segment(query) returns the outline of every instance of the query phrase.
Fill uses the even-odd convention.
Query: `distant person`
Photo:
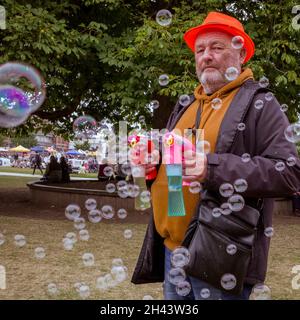
[[[52,155],[51,157],[50,155],[50,161],[47,165],[46,170],[44,176],[44,180],[48,181],[49,182],[61,182],[62,180],[62,171],[61,166],[57,161],[56,157]]]
[[[41,168],[42,162],[41,156],[37,153],[36,153],[34,158],[33,159],[33,165],[34,163],[33,172],[33,176],[35,173],[36,168],[38,168],[43,176],[42,166]]]
[[[62,176],[61,181],[64,182],[70,182],[70,168],[68,163],[65,157],[63,156],[61,156],[60,159],[60,164],[62,172]]]

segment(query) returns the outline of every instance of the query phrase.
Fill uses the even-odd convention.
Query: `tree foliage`
[[[270,87],[280,102],[289,104],[288,116],[291,122],[298,118],[300,99],[300,69],[299,65],[300,53],[300,30],[295,30],[292,26],[292,20],[295,16],[291,10],[297,3],[292,0],[277,1],[245,0],[236,1],[222,0],[187,0],[183,1],[137,0],[51,0],[40,1],[4,0],[3,5],[6,9],[6,30],[0,30],[0,63],[11,61],[23,61],[29,63],[39,69],[46,80],[47,88],[47,99],[43,106],[23,125],[12,130],[21,134],[42,128],[44,132],[54,131],[65,136],[72,133],[72,122],[78,115],[87,114],[93,116],[99,121],[107,117],[115,123],[120,120],[126,120],[132,123],[139,122],[139,115],[145,115],[147,125],[157,128],[164,126],[167,118],[177,98],[183,93],[191,93],[197,84],[193,55],[183,41],[183,35],[186,30],[201,23],[209,11],[220,11],[236,17],[244,24],[246,30],[256,44],[256,53],[248,64],[253,70],[257,80],[264,75],[270,80]],[[157,11],[166,8],[173,13],[172,25],[165,27],[158,25],[154,19]],[[157,80],[162,73],[169,74],[170,80],[168,87],[160,87]],[[152,99],[159,99],[160,107],[152,114],[148,105]]]

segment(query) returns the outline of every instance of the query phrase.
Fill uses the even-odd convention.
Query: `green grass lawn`
[[[22,216],[22,211],[26,203],[21,202],[18,212],[8,215],[4,207],[0,213],[0,233],[5,234],[5,243],[0,246],[0,264],[5,266],[7,274],[7,290],[0,290],[0,299],[53,299],[47,292],[47,284],[54,281],[60,290],[60,294],[54,298],[61,299],[81,299],[74,288],[74,284],[79,281],[84,281],[90,286],[91,292],[90,299],[141,299],[146,295],[150,295],[155,299],[163,299],[162,283],[139,285],[133,285],[130,280],[143,240],[146,228],[146,224],[113,223],[113,222],[93,224],[87,221],[87,228],[90,234],[90,240],[86,242],[78,240],[72,251],[65,251],[61,242],[67,232],[74,232],[78,235],[78,231],[74,228],[73,224],[64,217],[64,209],[57,209],[61,214],[62,219],[54,219],[51,215],[53,209],[40,213],[38,208],[28,216]],[[300,299],[300,290],[292,289],[291,281],[297,275],[291,273],[293,266],[300,265],[300,217],[275,216],[274,221],[274,236],[272,237],[267,276],[265,284],[270,287],[272,294],[272,299]],[[113,258],[122,258],[128,270],[128,279],[114,287],[104,291],[96,289],[96,278],[110,272],[111,263]],[[23,187],[30,179],[19,177],[0,177],[0,188],[10,188]],[[86,252],[92,252],[95,257],[95,265],[91,267],[84,267],[81,255]],[[26,236],[27,242],[25,247],[19,248],[14,245],[14,237],[18,233]],[[39,246],[45,247],[46,257],[40,261],[34,257],[34,249]],[[123,233],[126,228],[132,230],[133,235],[131,239],[125,239]],[[87,217],[87,213],[82,207],[82,216]]]
[[[1,165],[0,170],[0,172],[7,172],[16,173],[31,174],[33,173],[33,169],[28,168],[24,168],[6,167],[2,167]],[[81,174],[72,174],[69,176],[74,177],[78,177],[91,178],[95,178],[97,177],[97,173],[88,173],[84,174],[80,173]],[[34,173],[39,175],[41,174],[39,170],[37,169]],[[43,172],[45,171],[44,169]]]

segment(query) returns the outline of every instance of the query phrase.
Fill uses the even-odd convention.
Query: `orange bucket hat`
[[[246,57],[244,63],[246,63],[253,55],[255,51],[255,47],[254,43],[248,34],[244,30],[243,25],[236,19],[228,15],[222,13],[216,12],[210,12],[207,16],[202,24],[196,27],[189,29],[184,35],[184,39],[190,49],[194,52],[195,48],[195,42],[199,34],[204,33],[207,31],[215,30],[216,31],[222,31],[234,36],[241,36],[244,40],[244,47],[246,51]]]

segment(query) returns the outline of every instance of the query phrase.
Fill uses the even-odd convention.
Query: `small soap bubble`
[[[86,200],[85,203],[85,207],[88,211],[96,209],[97,205],[97,201],[95,199],[91,198],[90,198]]]
[[[295,157],[293,156],[289,157],[286,161],[286,163],[288,166],[292,166],[296,165],[297,161]]]
[[[108,193],[112,193],[116,191],[116,187],[114,183],[108,183],[106,186],[106,190]]]
[[[183,106],[185,107],[189,105],[191,101],[190,96],[186,94],[182,95],[179,98],[179,103]]]
[[[79,218],[75,218],[74,221],[74,225],[75,229],[79,230],[84,229],[86,225],[85,223],[85,219],[81,217],[77,217]]]
[[[93,117],[86,115],[78,117],[74,122],[73,125],[73,132],[75,133],[75,137],[79,139],[88,139],[93,137],[97,132],[97,123],[96,121]]]
[[[96,209],[89,211],[88,216],[88,220],[93,223],[99,223],[102,219],[102,214],[100,210]]]
[[[237,192],[241,193],[246,191],[248,187],[248,184],[246,180],[244,179],[238,179],[234,181],[234,188],[236,191]]]
[[[282,161],[278,161],[280,162],[276,162],[275,167],[276,170],[280,172],[284,170],[285,168],[285,163]]]
[[[241,156],[241,160],[246,163],[250,161],[251,159],[251,158],[250,154],[246,153],[245,153]]]
[[[237,246],[234,244],[229,244],[228,246],[227,244],[226,251],[229,255],[234,255],[237,251]]]
[[[231,209],[231,205],[228,203],[222,203],[220,207],[222,211],[222,214],[227,216],[227,215],[231,214],[232,210]]]
[[[160,85],[163,86],[167,86],[169,82],[169,76],[165,74],[163,74],[159,76],[159,80],[158,80]]]
[[[203,288],[202,290],[201,288],[200,295],[203,299],[208,299],[210,296],[210,290],[207,288]]]
[[[85,299],[89,297],[90,295],[90,289],[88,285],[81,285],[79,288],[79,294],[81,298]]]
[[[150,295],[147,295],[143,296],[142,300],[154,300],[154,298]]]
[[[128,229],[126,229],[123,234],[125,239],[131,239],[133,234],[132,230]]]
[[[47,287],[48,294],[53,296],[58,294],[59,292],[57,285],[54,283],[49,283]]]
[[[80,230],[79,233],[79,239],[83,241],[88,241],[90,237],[88,230],[84,229],[82,230]]]
[[[65,210],[65,215],[68,219],[72,221],[76,218],[78,218],[81,214],[81,210],[79,206],[75,204],[71,204],[67,206]]]
[[[228,81],[232,81],[236,79],[239,75],[239,74],[238,70],[234,67],[230,67],[226,69],[225,76]]]
[[[16,241],[14,241],[16,246],[21,247],[25,246],[26,244],[26,239],[24,235],[18,235],[20,234],[16,235],[15,234],[14,240]]]
[[[283,104],[280,106],[280,110],[283,112],[286,112],[288,109],[288,105],[287,104]]]
[[[113,206],[108,205],[104,205],[101,210],[102,212],[102,217],[105,219],[112,219],[114,215],[114,213],[115,213],[113,208],[111,207]]]
[[[270,101],[272,100],[274,96],[272,92],[269,92],[265,94],[265,100]]]
[[[187,296],[191,291],[191,284],[187,281],[183,281],[179,283],[178,283],[176,287],[176,291],[179,296]]]
[[[250,300],[271,300],[271,291],[269,287],[262,283],[260,283],[253,286],[249,299]]]
[[[259,100],[261,99],[257,100],[256,100],[254,104],[254,107],[259,110],[263,108],[264,104],[263,100]]]
[[[238,130],[240,131],[244,131],[246,127],[247,126],[243,123],[239,123],[237,127]]]
[[[245,203],[244,198],[240,195],[235,194],[228,199],[228,203],[231,211],[237,212],[242,210],[244,207]]]
[[[119,219],[125,219],[127,217],[127,213],[126,209],[122,208],[121,208],[117,211],[117,215]]]
[[[268,77],[267,79],[264,75],[263,77],[261,77],[259,81],[259,85],[263,88],[265,88],[269,86],[269,82]]]
[[[103,170],[104,175],[108,177],[110,177],[114,175],[114,171],[112,167],[110,166],[106,166]]]
[[[163,10],[159,10],[156,15],[156,21],[159,25],[164,26],[169,26],[172,22],[172,15],[170,11],[165,9],[161,9]]]
[[[266,229],[265,227],[264,234],[265,236],[270,238],[274,235],[274,231],[273,227],[267,227]]]
[[[244,44],[244,38],[241,36],[234,36],[232,39],[231,44],[234,49],[239,49],[243,48]]]
[[[222,100],[219,98],[214,98],[211,103],[211,107],[215,110],[219,110],[222,106]]]
[[[226,290],[231,290],[235,287],[237,282],[236,278],[233,274],[227,273],[228,274],[224,274],[221,279],[221,286]]]
[[[140,197],[141,201],[145,203],[150,202],[151,198],[151,194],[150,191],[146,190],[144,191],[142,191],[140,195]]]
[[[150,107],[154,110],[158,109],[160,104],[159,105],[159,101],[158,100],[154,100],[150,102]]]
[[[188,249],[184,247],[178,247],[174,249],[171,254],[171,262],[173,267],[177,268],[181,268],[185,266],[189,263],[190,259],[190,253]]]
[[[168,278],[170,282],[171,283],[175,285],[179,284],[179,283],[184,281],[186,278],[186,274],[184,270],[185,269],[179,268],[171,268],[168,274]]]
[[[234,192],[234,186],[229,183],[224,183],[220,186],[219,191],[220,195],[223,197],[227,198],[231,196]]]
[[[38,259],[43,259],[46,255],[45,249],[42,247],[37,247],[36,249],[35,247],[34,254],[35,252],[35,257]]]
[[[201,183],[198,181],[192,181],[189,185],[189,191],[194,194],[195,194],[199,193],[202,189]]]
[[[285,137],[289,142],[296,143],[300,141],[300,123],[295,123],[290,125],[284,130]]]
[[[82,256],[83,264],[88,267],[93,266],[95,261],[94,256],[92,253],[84,253]]]
[[[222,214],[222,209],[220,208],[215,207],[217,208],[213,208],[212,212],[212,216],[215,218],[217,218],[221,216]]]

